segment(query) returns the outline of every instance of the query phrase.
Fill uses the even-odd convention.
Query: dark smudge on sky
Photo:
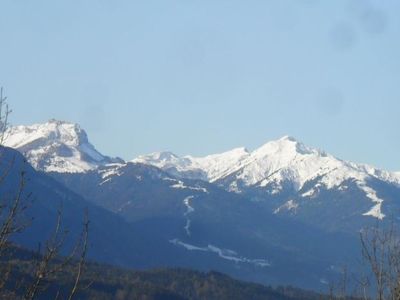
[[[339,23],[334,24],[330,33],[330,37],[333,45],[337,50],[347,50],[353,47],[359,39],[363,37],[363,33],[370,37],[377,36],[385,32],[388,22],[386,14],[381,10],[377,8],[369,1],[363,1],[354,0],[348,1],[348,5],[346,6],[348,14],[348,20],[345,20]]]
[[[358,22],[358,24],[365,33],[372,35],[382,34],[385,30],[387,25],[387,17],[383,11],[375,7],[371,2],[367,0],[363,1],[351,0],[353,1],[349,1],[348,9],[350,14],[350,17],[355,18]]]
[[[349,49],[353,47],[357,40],[357,35],[355,31],[353,26],[347,23],[341,23],[335,25],[330,34],[331,39],[334,47],[339,50],[345,50]]]
[[[344,97],[342,93],[339,89],[335,88],[326,88],[320,92],[317,96],[316,103],[316,107],[319,113],[323,113],[325,115],[336,116],[342,113],[344,106]]]

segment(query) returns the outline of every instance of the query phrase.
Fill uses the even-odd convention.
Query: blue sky
[[[351,0],[345,1],[283,0],[267,1],[203,0],[113,1],[109,0],[43,1],[1,0],[0,5],[0,85],[4,86],[13,110],[12,124],[26,124],[42,122],[52,118],[78,122],[86,129],[92,141],[101,152],[130,159],[139,154],[162,150],[170,150],[179,154],[203,155],[241,146],[253,149],[270,140],[288,134],[309,145],[324,149],[340,158],[368,163],[391,170],[400,170],[400,0],[384,1]]]

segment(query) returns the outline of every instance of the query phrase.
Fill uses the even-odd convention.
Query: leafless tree
[[[356,290],[351,294],[357,299],[370,300],[374,299],[379,300],[400,300],[400,233],[393,219],[385,222],[379,221],[373,226],[363,228],[360,232],[361,256],[360,267],[356,273],[349,274],[347,268],[343,268],[341,276],[338,282],[330,282],[328,291],[329,299],[335,300],[342,299],[349,299],[348,287],[354,286]]]
[[[34,280],[26,290],[24,299],[33,299],[42,291],[46,289],[45,280],[53,278],[66,269],[76,263],[76,272],[72,287],[69,293],[63,298],[71,300],[75,295],[79,288],[79,284],[85,263],[87,251],[88,241],[89,223],[87,211],[85,213],[83,229],[81,236],[68,256],[60,257],[60,252],[67,236],[67,231],[62,229],[62,210],[59,210],[58,213],[56,226],[52,235],[49,240],[46,240],[44,252],[38,250],[39,258],[36,263],[34,275]],[[57,292],[56,299],[62,296],[60,291]]]
[[[337,280],[333,280],[328,282],[328,298],[331,300],[339,300],[352,299],[350,296],[348,288],[350,280],[347,266],[342,266],[340,269],[340,275]]]
[[[2,262],[0,266],[0,296],[12,298],[21,292],[20,287],[25,286],[22,299],[34,299],[41,293],[46,290],[46,283],[49,279],[56,280],[58,274],[62,274],[68,269],[76,269],[72,281],[72,286],[69,292],[64,295],[60,291],[55,295],[55,299],[73,299],[80,287],[80,281],[85,264],[88,247],[89,219],[87,210],[85,211],[82,232],[80,237],[68,256],[61,256],[61,251],[66,240],[68,232],[62,227],[62,209],[58,209],[56,224],[52,235],[45,243],[43,249],[38,250],[32,262],[30,278],[32,278],[31,282],[26,283],[20,282],[15,284],[17,287],[12,291],[6,290],[6,285],[11,275],[14,266],[12,262],[7,263],[7,260],[11,260],[13,247],[10,241],[14,235],[23,231],[31,223],[23,218],[24,213],[28,206],[29,200],[31,195],[26,193],[26,174],[24,170],[20,170],[19,184],[16,188],[14,195],[9,199],[0,199],[0,258]],[[4,95],[3,88],[0,88],[0,150],[6,139],[9,125],[9,116],[11,112],[7,103],[7,99]],[[2,174],[0,174],[0,185],[9,176],[11,171],[14,168],[15,156],[7,163],[2,156],[3,151],[0,151],[0,157],[2,165]]]
[[[369,268],[371,275],[372,286],[375,291],[375,296],[377,300],[400,300],[400,241],[399,236],[393,221],[387,228],[385,228],[377,222],[376,226],[362,230],[360,234],[360,237],[362,249],[362,256],[364,260]]]
[[[0,145],[3,145],[6,136],[5,134],[9,126],[8,118],[11,112],[11,110],[10,110],[7,102],[7,98],[4,94],[3,87],[0,87]]]

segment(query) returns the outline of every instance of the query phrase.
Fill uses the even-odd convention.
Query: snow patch
[[[191,214],[195,211],[190,202],[194,199],[194,196],[187,196],[183,201],[183,202],[186,207],[186,213],[185,211],[184,216],[186,219],[186,224],[184,228],[186,233],[189,237],[191,236],[190,225],[191,225],[191,221],[189,218],[189,214]]]
[[[290,211],[294,210],[294,212],[296,212],[299,205],[294,200],[290,200],[286,202],[286,203],[274,210],[274,214],[277,214],[281,212],[282,211]]]
[[[386,216],[382,212],[382,207],[383,199],[380,199],[377,195],[376,191],[369,187],[364,184],[366,183],[362,183],[358,185],[366,194],[367,197],[372,200],[375,204],[369,211],[363,214],[365,216],[371,216],[381,220]]]
[[[123,172],[119,169],[121,169],[122,165],[121,166],[117,166],[113,168],[109,169],[98,170],[101,176],[103,180],[104,179],[115,176],[119,176],[123,175]]]
[[[117,212],[121,212],[127,207],[130,205],[131,205],[132,201],[128,200],[130,201],[128,201],[120,207],[117,211]]]
[[[106,183],[111,181],[113,179],[111,178],[107,178],[98,184],[100,185],[98,186],[101,186]]]
[[[107,165],[107,168],[101,169],[99,169],[99,173],[101,177],[104,180],[98,185],[100,186],[110,181],[111,181],[114,176],[121,176],[124,174],[122,170],[122,167],[126,165],[122,164],[113,164],[111,165]]]
[[[315,189],[312,189],[308,190],[309,191],[303,193],[303,194],[300,195],[303,197],[312,197],[314,196],[316,192]]]
[[[188,189],[196,191],[199,191],[204,193],[208,193],[208,190],[206,188],[198,187],[186,186],[183,182],[179,180],[176,184],[171,185],[172,188],[179,189]]]
[[[246,263],[254,265],[260,267],[270,267],[271,263],[265,259],[251,259],[241,256],[236,252],[232,250],[228,249],[222,249],[210,244],[206,247],[200,247],[183,242],[178,239],[173,239],[169,241],[169,242],[177,246],[180,246],[190,251],[196,251],[209,252],[217,254],[221,259],[232,261],[236,263]]]
[[[329,283],[326,279],[322,278],[320,279],[320,283],[324,285],[328,285]]]
[[[241,192],[240,189],[239,189],[236,181],[233,182],[229,185],[228,190],[230,192],[240,193]]]

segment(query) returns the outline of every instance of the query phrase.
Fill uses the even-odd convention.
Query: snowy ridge
[[[289,136],[285,136],[278,140],[269,142],[252,152],[247,151],[244,147],[222,153],[199,158],[187,156],[181,158],[170,152],[159,152],[140,156],[132,161],[156,166],[164,170],[168,171],[172,168],[185,179],[187,173],[192,174],[188,177],[195,177],[195,174],[199,174],[197,179],[205,179],[210,182],[214,182],[235,174],[235,180],[246,186],[259,186],[264,187],[271,183],[278,183],[289,180],[294,186],[296,190],[300,190],[306,182],[321,176],[323,178],[321,182],[328,188],[339,186],[343,181],[351,178],[363,183],[369,178],[376,178],[388,182],[400,185],[400,173],[389,172],[366,165],[351,163],[336,158],[322,151],[308,147]]]
[[[356,183],[365,194],[373,203],[371,210],[363,214],[381,219],[385,216],[381,211],[381,205],[384,200],[379,198],[374,190],[368,186],[368,180],[377,179],[400,187],[400,178],[399,173],[390,172],[374,168],[368,165],[354,163],[341,160],[322,151],[308,147],[289,136],[285,136],[278,140],[269,142],[250,153],[244,148],[239,148],[220,154],[211,155],[201,158],[186,156],[181,158],[169,152],[164,152],[141,156],[132,161],[154,165],[166,171],[174,170],[174,175],[200,179],[221,184],[229,191],[241,193],[244,188],[257,187],[264,188],[272,195],[281,193],[283,184],[289,183],[295,191],[300,191],[308,181],[317,181],[315,188],[322,187],[327,189],[340,188],[343,182],[350,180]],[[316,190],[312,189],[302,193],[302,197],[313,197]]]
[[[347,181],[355,183],[371,202],[371,208],[363,214],[381,219],[386,215],[381,211],[384,200],[380,198],[379,193],[369,185],[370,181],[375,179],[400,187],[400,172],[390,172],[378,169],[368,165],[357,164],[339,159],[322,151],[308,147],[289,136],[285,136],[277,140],[269,142],[251,152],[242,147],[221,153],[200,157],[186,156],[180,157],[170,152],[158,152],[138,157],[131,162],[155,166],[178,178],[198,179],[218,184],[230,192],[242,193],[249,189],[256,188],[272,196],[280,195],[288,186],[305,199],[312,199],[318,196],[320,189],[336,189],[343,192]],[[120,168],[125,162],[120,159],[112,159],[99,153],[88,139],[86,132],[77,124],[50,119],[47,123],[12,127],[6,133],[5,145],[19,150],[37,170],[49,172],[71,173],[86,172],[107,165],[110,173],[102,174],[103,180],[102,184],[111,180],[112,176],[119,175]],[[190,186],[175,178],[170,186],[175,189],[183,189],[207,193],[207,189],[198,185]],[[301,207],[292,206],[302,203],[289,203],[280,209],[276,208],[276,213],[290,210],[294,212]],[[311,187],[305,188],[305,183],[313,182]]]
[[[179,157],[171,152],[157,152],[140,156],[132,160],[132,162],[147,164],[149,164],[170,172],[175,175],[184,174],[183,177],[204,180],[212,182],[227,174],[249,155],[249,152],[244,148],[237,148],[220,154],[216,154],[198,158],[190,156]]]
[[[93,145],[89,143],[86,132],[77,124],[55,120],[51,120],[43,124],[36,124],[29,126],[19,126],[11,127],[6,133],[6,138],[3,145],[19,150],[37,170],[49,172],[67,172],[72,173],[88,171],[106,163],[115,161],[98,152]]]
[[[99,185],[100,186],[110,181],[111,181],[114,176],[122,176],[124,173],[121,169],[127,165],[125,164],[118,163],[115,163],[106,165],[108,167],[104,169],[101,169],[98,171],[101,176],[103,180]]]

